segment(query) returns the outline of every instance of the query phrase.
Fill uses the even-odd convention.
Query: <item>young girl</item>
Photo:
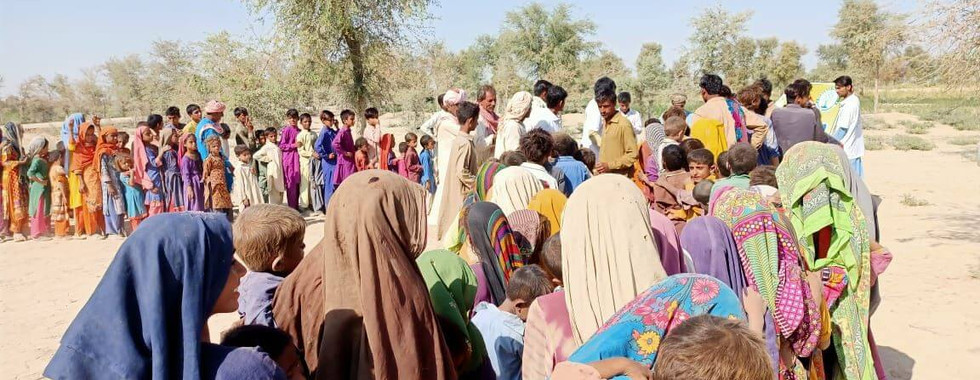
[[[125,191],[124,198],[125,202],[126,212],[129,218],[131,228],[134,232],[138,226],[147,215],[145,207],[145,202],[144,193],[139,184],[134,182],[132,175],[133,164],[130,154],[126,152],[117,152],[114,164],[119,174],[119,178],[124,187]]]
[[[182,158],[179,165],[183,187],[184,203],[188,211],[204,211],[202,173],[202,161],[198,152],[196,140],[194,134],[185,134],[181,137],[178,155]]]
[[[21,128],[12,122],[8,122],[4,125],[1,144],[0,142],[0,163],[2,163],[2,198],[3,214],[7,221],[7,226],[15,241],[23,241],[27,239],[23,234],[28,219],[27,204],[24,200],[24,190],[20,177],[23,154],[21,147]]]
[[[67,175],[63,166],[63,161],[61,158],[64,152],[63,143],[58,142],[57,150],[51,152],[49,157],[50,167],[48,175],[51,187],[51,194],[50,218],[54,228],[54,234],[55,238],[59,239],[67,237],[70,227],[70,223],[68,211],[68,196],[69,192]]]
[[[232,218],[232,205],[227,183],[225,160],[221,152],[221,139],[215,135],[206,139],[206,145],[209,151],[208,158],[204,161],[202,174],[203,173],[205,196],[205,208],[210,211],[224,213],[228,218],[230,222]]]
[[[156,162],[163,172],[164,207],[167,212],[175,212],[184,211],[184,188],[179,165],[182,158],[178,155],[180,143],[180,136],[177,129],[173,128],[164,128],[161,133],[161,152]]]
[[[356,140],[355,145],[355,149],[356,149],[354,157],[355,161],[355,170],[359,172],[365,170],[370,169],[369,156],[368,157],[369,150],[369,146],[366,138],[361,137]]]
[[[31,238],[39,240],[51,240],[47,236],[49,224],[48,216],[50,211],[50,190],[48,182],[48,164],[46,160],[48,151],[48,141],[42,137],[35,137],[28,145],[25,150],[25,155],[30,161],[26,176],[29,181],[29,205]]]
[[[133,162],[132,181],[142,187],[145,191],[145,200],[149,216],[153,216],[164,212],[164,194],[160,169],[156,164],[156,158],[159,154],[158,149],[153,143],[156,136],[155,132],[150,127],[142,126],[137,129],[137,137],[134,141],[132,151]]]
[[[118,150],[118,132],[116,128],[107,126],[101,129],[99,140],[95,153],[95,164],[98,168],[102,189],[103,216],[105,220],[105,233],[121,238],[124,233],[123,222],[125,207],[119,175],[115,165],[115,154]]]
[[[103,238],[102,229],[104,222],[101,209],[102,198],[101,181],[97,172],[94,160],[97,137],[94,124],[85,121],[79,129],[80,141],[76,141],[70,146],[74,146],[71,162],[71,174],[78,184],[77,192],[71,195],[70,202],[74,208],[76,223],[75,235],[79,238],[86,234],[90,238]]]
[[[299,206],[300,210],[311,209],[310,187],[311,181],[311,167],[314,151],[314,143],[317,137],[311,130],[311,115],[307,113],[303,113],[300,117],[300,123],[301,129],[296,139],[297,148],[299,156],[300,179],[299,188]]]

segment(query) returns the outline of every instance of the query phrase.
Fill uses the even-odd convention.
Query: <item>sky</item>
[[[252,14],[241,0],[169,0],[163,3],[140,0],[0,0],[0,58],[0,76],[3,80],[0,96],[15,93],[19,84],[27,78],[39,74],[49,78],[57,74],[78,78],[82,69],[100,64],[113,57],[147,53],[153,40],[200,41],[210,34],[226,30],[234,35],[254,36],[270,33],[273,26],[270,16]],[[755,38],[776,37],[782,40],[794,40],[809,48],[803,63],[810,69],[816,64],[816,46],[831,42],[828,33],[837,20],[840,1],[730,0],[720,4],[718,0],[680,0],[568,1],[575,16],[593,21],[598,26],[593,38],[622,58],[631,68],[643,42],[657,42],[664,46],[664,57],[668,64],[680,55],[691,31],[689,20],[706,8],[719,4],[731,11],[750,11],[754,14],[747,25],[747,35]],[[430,9],[433,19],[427,34],[446,43],[449,48],[459,50],[468,46],[480,35],[498,33],[507,12],[531,1],[496,0],[492,1],[440,1]],[[888,10],[907,12],[915,8],[915,0],[878,0]],[[540,0],[546,7],[552,7],[560,1]]]

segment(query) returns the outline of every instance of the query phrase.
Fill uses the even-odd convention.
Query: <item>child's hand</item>
[[[195,198],[195,195],[192,189],[190,188],[188,188],[187,196],[188,200],[188,202],[194,202]]]
[[[765,302],[758,291],[751,287],[745,287],[743,290],[743,307],[746,313],[751,331],[752,330],[758,332],[761,334],[763,331],[766,307]]]
[[[313,154],[313,158],[316,159],[320,159],[321,157],[318,153],[314,152]]]
[[[113,198],[117,198],[118,196],[118,192],[114,186],[110,186],[108,187],[109,193]]]

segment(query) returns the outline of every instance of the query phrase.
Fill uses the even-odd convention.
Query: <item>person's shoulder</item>
[[[278,380],[286,378],[284,373],[270,356],[256,348],[244,347],[230,347],[206,343],[201,345],[201,370],[203,378],[226,379],[263,380],[272,379]]]

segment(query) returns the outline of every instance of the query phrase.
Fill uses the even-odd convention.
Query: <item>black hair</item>
[[[563,281],[563,274],[561,262],[562,261],[560,232],[548,238],[544,242],[540,258],[542,268],[549,274],[560,281]],[[549,228],[555,229],[558,227],[549,225]]]
[[[482,101],[486,98],[489,93],[492,93],[496,94],[496,90],[493,86],[488,84],[489,85],[484,85],[480,87],[477,93],[477,99],[478,101]]]
[[[328,119],[332,119],[334,118],[334,114],[331,111],[327,110],[322,110],[320,113],[320,118],[322,119],[326,118]]]
[[[506,151],[501,155],[500,159],[500,163],[507,166],[519,166],[528,160],[526,156],[525,156],[523,152],[517,151]]]
[[[555,108],[562,102],[567,98],[567,92],[560,86],[552,86],[547,90],[546,103],[548,108]]]
[[[406,142],[401,142],[398,147],[399,151],[399,153],[404,154],[407,152],[408,148],[408,143]]]
[[[444,93],[440,93],[437,97],[437,102],[441,109],[443,106]]]
[[[719,172],[723,177],[727,177],[731,176],[731,172],[730,163],[728,158],[729,154],[729,151],[724,151],[718,155],[717,159],[716,166]]]
[[[180,110],[178,107],[174,106],[170,106],[166,109],[165,114],[167,116],[175,116],[180,117]]]
[[[699,87],[703,89],[710,95],[718,95],[722,92],[723,83],[722,79],[718,75],[712,74],[706,74],[702,76],[699,82]]]
[[[756,81],[756,82],[761,88],[764,94],[768,95],[766,96],[771,96],[773,88],[772,82],[766,78],[762,78]]]
[[[705,147],[704,143],[700,140],[696,138],[689,138],[684,140],[679,143],[680,147],[685,151],[685,155],[695,150],[706,148]]]
[[[595,97],[598,98],[598,94],[606,90],[612,91],[615,98],[616,87],[617,89],[616,83],[611,79],[607,77],[603,77],[598,79],[595,83],[593,88]]]
[[[278,133],[277,129],[274,127],[269,127],[264,130],[266,136],[271,135],[269,134],[275,135]]]
[[[591,149],[587,148],[582,148],[579,150],[580,160],[590,171],[593,171],[596,163],[596,155]]]
[[[530,131],[520,138],[519,145],[519,149],[526,156],[529,161],[540,164],[544,163],[552,154],[554,150],[554,142],[550,133],[542,129],[538,128]]]
[[[369,107],[371,108],[367,108],[364,112],[364,117],[367,119],[372,119],[377,118],[379,117],[379,113],[378,109],[374,107]]]
[[[421,138],[420,143],[423,148],[424,149],[429,143],[434,141],[432,137],[428,135],[423,135]]]
[[[189,116],[202,108],[199,105],[195,104],[191,104],[186,107],[186,111]]]
[[[611,102],[615,103],[617,99],[616,94],[613,90],[609,89],[605,89],[596,93],[595,98],[596,102],[598,103]]]
[[[834,81],[835,85],[844,87],[849,86],[853,86],[853,82],[851,77],[846,75],[838,77]]]
[[[789,85],[785,88],[784,93],[786,97],[787,102],[792,103],[796,98],[800,97],[802,90],[798,84],[794,83]]]
[[[574,156],[579,148],[577,142],[569,135],[566,133],[560,132],[553,135],[554,144],[554,148],[557,152],[559,156]]]
[[[407,132],[404,138],[405,142],[410,142],[418,139],[417,135],[416,134],[412,132]]]
[[[474,103],[466,101],[459,104],[457,111],[457,118],[460,125],[465,124],[469,120],[478,117],[479,113],[479,107]]]
[[[117,136],[118,137],[119,141],[123,141],[124,138],[127,142],[130,137],[130,136],[127,132],[123,131],[118,131]]]
[[[274,359],[282,355],[287,348],[294,347],[290,335],[276,328],[263,325],[243,325],[230,330],[224,334],[220,343],[222,346],[239,347],[257,347]]]
[[[539,97],[542,93],[546,93],[553,85],[549,81],[541,79],[541,80],[536,81],[533,87],[534,95]]]
[[[299,114],[298,110],[294,109],[288,109],[286,112],[286,117],[288,118],[297,119],[299,118]]]
[[[757,166],[758,160],[758,153],[754,147],[748,143],[736,143],[730,148],[728,158],[731,171],[733,175],[743,175],[748,174]]]
[[[722,85],[721,91],[718,95],[723,97],[726,98],[730,98],[734,96],[734,94],[729,86],[725,85]]]
[[[355,141],[355,148],[359,149],[364,146],[367,145],[367,141],[366,138],[362,137],[361,137],[356,140]]]
[[[234,152],[236,156],[238,156],[246,152],[251,152],[251,151],[248,146],[243,144],[239,144],[234,147]]]
[[[242,116],[242,115],[246,116],[250,116],[248,110],[244,107],[236,107],[233,111],[233,113],[236,118]]]
[[[529,305],[537,298],[544,295],[550,294],[554,288],[546,273],[536,263],[518,268],[513,272],[506,286],[506,294],[508,299],[513,300],[521,299]]]
[[[629,92],[620,92],[618,96],[618,101],[621,103],[631,103],[631,96]]]
[[[687,160],[682,148],[677,145],[668,145],[663,150],[662,157],[665,169],[668,171],[682,170],[687,168]]]
[[[761,165],[752,170],[749,174],[750,180],[750,186],[763,185],[767,185],[778,189],[778,184],[775,172],[775,167],[771,165]]]
[[[161,127],[163,123],[163,118],[161,115],[157,114],[152,114],[147,117],[147,122],[148,126],[154,129]]]
[[[345,109],[341,112],[340,116],[342,121],[348,118],[349,117],[353,117],[355,116],[355,112],[349,109]]]
[[[714,154],[710,150],[702,148],[691,150],[687,155],[687,159],[689,163],[695,163],[709,165],[714,165]]]
[[[299,117],[300,121],[307,120],[312,120],[311,115],[308,113],[302,113]]]

